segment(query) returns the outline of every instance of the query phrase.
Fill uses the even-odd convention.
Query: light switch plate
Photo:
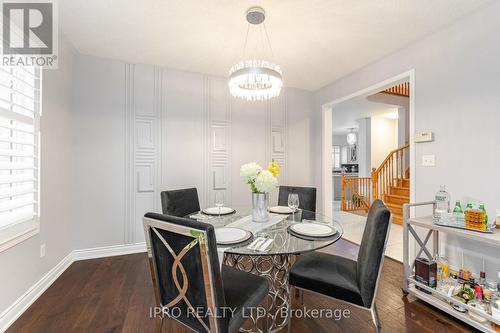
[[[40,258],[41,258],[45,257],[46,253],[46,244],[44,243],[40,245]]]
[[[435,166],[435,155],[423,155],[422,158],[422,166],[431,167]]]

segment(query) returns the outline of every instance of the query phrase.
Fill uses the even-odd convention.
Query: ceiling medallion
[[[228,84],[231,95],[240,98],[250,101],[259,101],[268,100],[279,95],[283,84],[282,79],[282,73],[279,66],[267,60],[244,60],[231,67],[229,74],[229,80]],[[260,25],[261,30],[263,27],[269,48],[272,52],[270,41],[264,22],[265,18],[265,11],[259,7],[252,7],[246,13],[246,18],[249,24],[245,41],[244,52],[245,53],[250,25]]]

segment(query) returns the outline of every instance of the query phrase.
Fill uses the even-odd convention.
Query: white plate
[[[219,211],[219,207],[210,207],[212,208],[207,208],[202,211],[204,213],[208,215],[225,215],[233,213],[235,210],[231,208],[227,207],[220,207],[220,209]]]
[[[270,212],[280,214],[290,214],[294,212],[290,207],[286,206],[273,206],[275,207],[270,207],[269,210]]]
[[[238,228],[230,227],[223,227],[221,228],[215,228],[215,232],[217,244],[224,245],[237,244],[249,239],[253,235],[249,231]]]
[[[299,223],[291,226],[290,229],[295,233],[307,236],[314,237],[325,237],[333,235],[337,232],[335,229],[327,225],[314,223]]]

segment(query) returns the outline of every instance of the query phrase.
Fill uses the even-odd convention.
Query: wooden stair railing
[[[342,174],[341,181],[341,211],[356,211],[363,210],[367,212],[369,210],[371,201],[371,177],[347,177]]]
[[[389,88],[382,91],[382,93],[384,93],[398,96],[409,97],[410,91],[410,86],[409,82],[405,82],[400,84]]]
[[[392,151],[377,169],[373,168],[372,171],[372,192],[373,200],[379,199],[383,200],[385,195],[388,194],[391,186],[402,186],[403,182],[406,178],[408,172],[409,160],[409,144],[407,143],[399,148]]]

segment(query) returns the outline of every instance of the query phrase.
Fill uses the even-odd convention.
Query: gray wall
[[[321,105],[415,68],[415,97],[416,131],[434,131],[435,142],[416,145],[416,173],[412,176],[416,178],[416,201],[431,200],[441,184],[445,184],[453,199],[472,199],[484,201],[491,218],[496,208],[500,207],[500,198],[498,190],[500,157],[498,145],[500,141],[500,114],[497,109],[500,104],[500,41],[500,2],[494,2],[434,34],[327,86],[316,93],[316,128],[321,129]],[[426,154],[436,154],[436,167],[427,168],[420,165],[421,157]],[[486,254],[490,263],[498,256],[498,249],[485,248],[480,251]],[[317,131],[315,155],[321,156],[321,130]],[[450,239],[448,243],[457,247],[471,247],[459,240]],[[499,261],[489,266],[489,278],[500,266]],[[319,187],[322,182],[320,165],[318,165],[316,182]]]
[[[72,220],[74,225],[72,238],[75,249],[122,244],[124,240],[125,200],[125,86],[125,68],[124,63],[92,57],[77,55],[75,62],[74,100],[73,109],[73,169],[74,179],[73,183],[74,195]]]
[[[0,280],[0,314],[63,259],[72,250],[71,237],[71,214],[72,190],[70,186],[72,180],[71,169],[72,154],[71,143],[72,132],[71,115],[71,102],[72,92],[74,51],[64,37],[60,34],[61,39],[59,43],[59,68],[55,70],[43,70],[43,85],[41,131],[41,156],[40,233],[0,253],[0,265],[1,269]],[[46,243],[46,254],[45,258],[40,258],[40,245]]]

